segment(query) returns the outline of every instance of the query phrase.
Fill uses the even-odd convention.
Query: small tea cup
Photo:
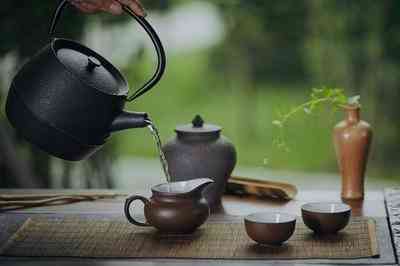
[[[294,215],[283,213],[270,213],[264,212],[262,213],[254,213],[249,215],[244,218],[246,232],[251,239],[260,244],[269,245],[280,245],[291,237],[295,230],[296,216]]]
[[[301,208],[303,221],[305,225],[318,234],[333,234],[343,229],[348,225],[351,215],[351,207],[348,205],[343,203],[329,202],[316,202],[314,203],[310,203],[304,204]]]

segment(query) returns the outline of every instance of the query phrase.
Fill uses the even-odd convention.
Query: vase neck
[[[346,108],[346,119],[350,124],[354,124],[359,122],[360,120],[360,108],[358,107],[348,107],[350,108]]]

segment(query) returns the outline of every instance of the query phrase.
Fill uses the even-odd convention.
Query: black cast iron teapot
[[[164,72],[166,59],[163,47],[156,33],[149,23],[144,18],[137,16],[129,7],[124,7],[125,12],[132,16],[145,30],[153,42],[158,58],[157,68],[153,76],[139,89],[128,97],[128,84],[120,72],[104,58],[92,50],[74,41],[60,38],[52,38],[51,42],[41,50],[24,65],[13,79],[6,103],[6,113],[10,122],[22,136],[45,151],[55,156],[68,160],[80,160],[89,156],[103,145],[111,132],[131,128],[145,127],[151,123],[146,113],[140,113],[128,112],[123,110],[125,102],[134,100],[152,88],[160,79]],[[57,22],[68,1],[62,0],[58,6],[53,16],[49,36],[53,36]]]

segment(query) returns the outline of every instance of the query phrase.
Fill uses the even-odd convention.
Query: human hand
[[[146,14],[142,5],[139,0],[68,0],[71,4],[83,12],[90,13],[94,13],[99,11],[103,11],[108,12],[115,15],[118,15],[122,13],[122,4],[127,6],[138,15],[143,17],[147,15]]]

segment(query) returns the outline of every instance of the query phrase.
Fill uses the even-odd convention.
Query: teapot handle
[[[131,203],[136,200],[138,200],[142,201],[145,205],[150,204],[149,200],[146,198],[142,196],[137,195],[133,195],[126,199],[124,207],[124,211],[125,215],[129,222],[135,225],[140,226],[151,226],[149,223],[145,222],[144,223],[142,222],[136,221],[131,215],[129,210],[130,208]]]
[[[133,94],[127,97],[126,101],[132,101],[145,93],[151,89],[161,78],[165,70],[166,60],[165,52],[162,44],[157,34],[148,21],[144,18],[135,14],[127,5],[123,5],[123,10],[136,20],[139,23],[149,36],[153,44],[157,54],[158,61],[156,70],[152,77],[140,88],[136,90]],[[53,36],[54,32],[62,11],[68,2],[67,0],[62,0],[58,5],[53,15],[49,32],[50,36]]]

